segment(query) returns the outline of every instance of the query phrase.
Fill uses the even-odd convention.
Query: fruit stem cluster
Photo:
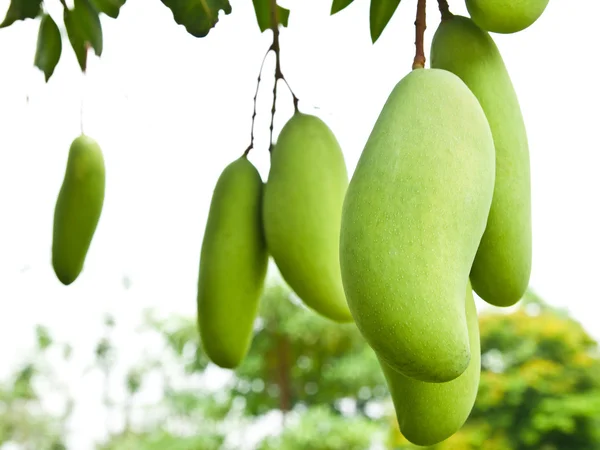
[[[275,77],[273,89],[273,101],[271,111],[270,131],[269,150],[271,152],[273,137],[274,119],[276,107],[277,85],[279,80],[283,80],[288,88],[292,96],[295,112],[298,112],[298,104],[299,100],[294,93],[284,76],[281,69],[280,54],[279,31],[279,20],[277,16],[277,5],[275,0],[271,0],[271,21],[272,25],[271,29],[273,33],[273,41],[264,56],[260,67],[254,99],[254,106],[252,118],[251,133],[251,141],[243,156],[247,156],[254,146],[254,132],[255,120],[257,113],[257,99],[264,65],[267,57],[271,51],[275,51]]]
[[[418,0],[416,19],[415,21],[416,37],[415,43],[416,49],[415,56],[412,69],[424,68],[426,60],[424,50],[424,36],[426,28],[426,0]]]
[[[247,156],[247,155],[254,146],[254,128],[255,120],[257,113],[257,100],[261,79],[262,73],[266,59],[269,54],[273,49],[273,45],[271,45],[265,54],[262,61],[259,71],[255,93],[253,101],[253,105],[254,105],[252,118],[251,133],[251,141],[248,147],[244,152],[243,156]]]
[[[446,20],[452,17],[452,13],[450,12],[449,7],[447,0],[438,0],[439,10],[441,14],[442,20],[442,21]]]

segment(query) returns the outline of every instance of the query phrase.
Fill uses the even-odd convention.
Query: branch
[[[419,68],[424,68],[426,60],[424,52],[424,36],[426,28],[426,0],[418,0],[416,20],[415,19],[416,37],[415,45],[416,47],[416,51],[414,61],[412,66],[413,70]]]
[[[438,0],[439,10],[441,14],[442,20],[443,21],[450,19],[454,15],[449,11],[449,6],[447,0]]]
[[[254,145],[254,132],[255,120],[257,113],[257,98],[261,81],[261,77],[264,65],[267,57],[270,52],[275,49],[273,43],[268,49],[263,58],[260,68],[258,76],[255,94],[253,102],[254,106],[252,118],[251,131],[251,141],[248,147],[244,152],[243,156],[247,156],[249,152],[253,149]]]
[[[277,15],[277,7],[276,0],[271,0],[271,19],[273,35],[273,42],[272,46],[276,56],[275,71],[275,81],[273,91],[273,102],[271,112],[270,137],[270,145],[269,152],[272,148],[272,142],[274,118],[276,106],[277,84],[279,80],[283,80],[286,84],[293,98],[294,108],[295,112],[298,112],[298,99],[292,90],[289,84],[283,75],[281,68],[280,59],[279,27],[279,23]]]

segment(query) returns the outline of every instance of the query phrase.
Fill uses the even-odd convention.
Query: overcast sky
[[[212,191],[221,170],[244,151],[249,142],[253,97],[259,65],[271,38],[270,31],[260,35],[250,1],[232,0],[233,13],[223,18],[205,39],[195,39],[174,23],[170,12],[159,0],[129,0],[117,21],[104,17],[104,54],[100,60],[90,54],[89,73],[84,79],[66,38],[60,63],[48,85],[33,64],[38,23],[30,20],[0,30],[0,210],[2,214],[0,241],[0,298],[4,307],[0,319],[0,361],[0,377],[32,341],[34,323],[48,324],[58,337],[76,343],[77,368],[91,361],[93,345],[101,332],[101,314],[111,310],[119,322],[119,348],[124,357],[137,355],[140,343],[134,328],[143,308],[157,306],[161,311],[194,314],[199,251]],[[508,36],[493,35],[502,52],[520,100],[528,132],[531,156],[534,252],[531,286],[550,303],[568,308],[597,338],[600,297],[596,284],[600,274],[600,144],[599,138],[600,70],[597,62],[599,2],[595,0],[552,0],[542,18],[526,31]],[[283,72],[300,100],[300,111],[320,115],[333,130],[343,149],[350,174],[353,170],[373,125],[393,86],[410,70],[414,51],[414,13],[416,0],[404,0],[377,44],[370,44],[367,0],[357,0],[342,13],[329,18],[330,0],[291,0],[280,3],[292,9],[288,27],[281,34]],[[103,213],[81,276],[72,286],[64,287],[56,280],[50,261],[53,212],[71,141],[79,134],[82,97],[84,131],[99,142],[104,152],[108,176]],[[99,378],[77,383],[78,371],[72,369],[72,385],[82,400],[75,422],[74,449],[91,450],[91,438],[102,436],[103,421],[90,421],[98,407],[90,392],[100,388]],[[266,181],[268,170],[268,133],[274,56],[269,57],[259,98],[255,148],[250,155]],[[292,113],[291,97],[281,84],[275,128],[276,135]],[[434,2],[428,2],[427,50],[440,19]],[[60,21],[60,2],[48,0],[49,11]],[[450,0],[452,12],[465,14],[463,0]],[[131,277],[131,290],[123,290],[122,277]],[[3,15],[10,1],[0,0],[0,11]]]

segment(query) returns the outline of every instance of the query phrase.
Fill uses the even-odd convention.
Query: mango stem
[[[426,0],[418,0],[417,8],[416,21],[415,19],[416,38],[415,42],[416,50],[415,56],[412,68],[414,70],[420,68],[424,68],[425,66],[426,59],[424,51],[424,36],[426,28]]]
[[[442,21],[448,20],[449,19],[453,17],[453,14],[450,12],[449,7],[447,0],[438,0],[439,10],[441,14]]]
[[[273,100],[271,112],[270,135],[270,144],[269,151],[271,151],[273,146],[273,128],[276,104],[277,88],[277,84],[279,80],[283,80],[286,84],[293,98],[294,108],[295,112],[298,112],[298,103],[299,101],[284,76],[281,69],[280,56],[279,29],[279,24],[277,16],[277,7],[276,0],[271,0],[271,10],[273,38],[272,48],[275,52],[276,57],[275,68],[275,81],[273,89]]]
[[[259,71],[255,93],[253,101],[253,111],[251,129],[251,141],[247,149],[244,151],[243,156],[246,157],[250,151],[254,146],[254,134],[255,120],[257,113],[257,98],[261,81],[261,77],[265,62],[268,55],[274,48],[272,44],[268,49],[263,58]]]

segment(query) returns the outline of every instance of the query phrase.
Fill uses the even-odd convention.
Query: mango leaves
[[[396,10],[401,0],[371,0],[370,11],[370,31],[372,42],[375,43],[382,33]]]
[[[41,5],[43,0],[11,0],[8,10],[4,19],[0,24],[0,28],[8,27],[18,20],[24,20],[30,18],[36,18],[42,11]]]
[[[34,65],[44,73],[46,82],[50,79],[60,58],[62,50],[62,43],[60,31],[56,23],[49,14],[44,14],[40,23],[38,35],[36,51],[34,61]]]
[[[219,19],[219,13],[221,9],[226,14],[230,14],[232,9],[229,0],[161,0],[163,4],[171,10],[174,19],[177,24],[184,26],[188,33],[196,37],[205,37],[216,24]]]
[[[272,0],[253,0],[253,3],[257,21],[261,32],[273,28],[273,18],[271,5]],[[280,25],[287,27],[289,15],[289,10],[276,5],[277,11],[276,9],[275,19]]]
[[[81,70],[85,72],[87,64],[87,56],[88,48],[91,47],[97,56],[101,56],[103,47],[103,38],[99,12],[89,0],[74,0],[74,7],[71,9],[65,8],[63,17],[69,40],[78,60]]]
[[[92,0],[92,2],[95,7],[99,12],[103,13],[112,18],[115,19],[118,17],[121,7],[125,4],[126,0]]]
[[[401,0],[371,0],[370,5],[369,21],[370,25],[370,33],[373,44],[378,40],[384,30],[395,12]],[[341,11],[351,4],[354,0],[333,0],[330,14],[333,15]]]

